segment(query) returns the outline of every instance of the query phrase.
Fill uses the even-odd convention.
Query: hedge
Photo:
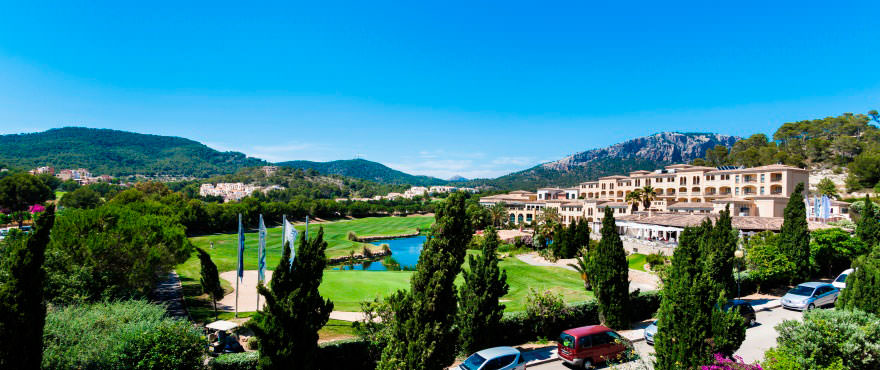
[[[222,354],[215,358],[209,363],[209,367],[214,370],[256,370],[258,367],[258,362],[259,356],[258,352],[244,352],[242,353]]]
[[[370,358],[367,342],[359,340],[345,340],[328,343],[321,345],[321,352],[320,356],[324,360],[321,365],[321,370],[364,369],[374,369],[376,365]],[[254,370],[258,368],[258,364],[259,356],[258,352],[243,352],[245,353],[227,354],[223,354],[215,358],[210,362],[209,367],[213,370]]]

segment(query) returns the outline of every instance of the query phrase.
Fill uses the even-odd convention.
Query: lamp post
[[[739,266],[745,254],[742,246],[741,242],[737,244],[737,249],[734,253],[734,256],[738,259],[738,263],[735,267],[736,280],[737,284],[737,300],[740,295],[740,275]]]

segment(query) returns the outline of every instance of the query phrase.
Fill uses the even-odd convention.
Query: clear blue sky
[[[339,3],[319,1],[306,4],[239,2],[150,1],[138,6],[117,2],[5,3],[0,14],[0,133],[29,132],[74,125],[188,137],[222,150],[234,150],[274,161],[295,159],[330,160],[362,156],[414,174],[477,177],[495,176],[574,153],[661,131],[709,131],[739,135],[771,133],[780,123],[880,108],[880,1],[714,2],[617,2],[485,2],[388,3],[379,1]]]

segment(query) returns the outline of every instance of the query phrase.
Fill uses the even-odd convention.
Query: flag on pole
[[[239,241],[238,250],[238,268],[237,275],[239,280],[243,279],[243,271],[244,273],[243,264],[243,255],[245,244],[244,233],[242,225],[241,214],[239,214],[238,235],[238,243]]]
[[[820,207],[819,198],[816,196],[814,196],[813,203],[813,217],[818,219],[819,217],[820,219]]]
[[[287,220],[285,215],[283,220],[282,243],[284,244],[290,242],[290,253],[291,251],[290,264],[292,265],[293,261],[295,257],[295,242],[298,234],[295,228]]]
[[[830,211],[831,203],[830,199],[827,195],[823,195],[822,200],[822,208],[823,218],[826,219],[830,218]]]
[[[266,256],[266,237],[267,231],[263,219],[262,215],[260,215],[259,232],[259,238],[258,261],[258,282],[262,282],[265,280]]]

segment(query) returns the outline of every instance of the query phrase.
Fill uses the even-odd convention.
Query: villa
[[[586,219],[595,233],[599,231],[606,208],[613,212],[622,236],[673,247],[684,227],[699,225],[705,218],[714,218],[728,206],[732,212],[734,227],[746,234],[767,230],[778,231],[781,226],[784,209],[796,185],[801,182],[808,188],[809,170],[779,164],[748,168],[728,166],[719,168],[681,164],[675,164],[656,171],[633,171],[627,176],[617,175],[604,177],[569,188],[541,188],[534,192],[518,191],[480,198],[480,204],[488,207],[502,202],[507,209],[509,220],[512,224],[529,224],[548,208],[555,208],[561,224],[568,225],[580,219]],[[646,186],[654,188],[655,198],[648,209],[644,209],[642,203],[628,200],[627,195]],[[833,215],[841,217],[849,212],[842,202],[832,202]],[[810,229],[828,227],[819,222],[810,221]]]

